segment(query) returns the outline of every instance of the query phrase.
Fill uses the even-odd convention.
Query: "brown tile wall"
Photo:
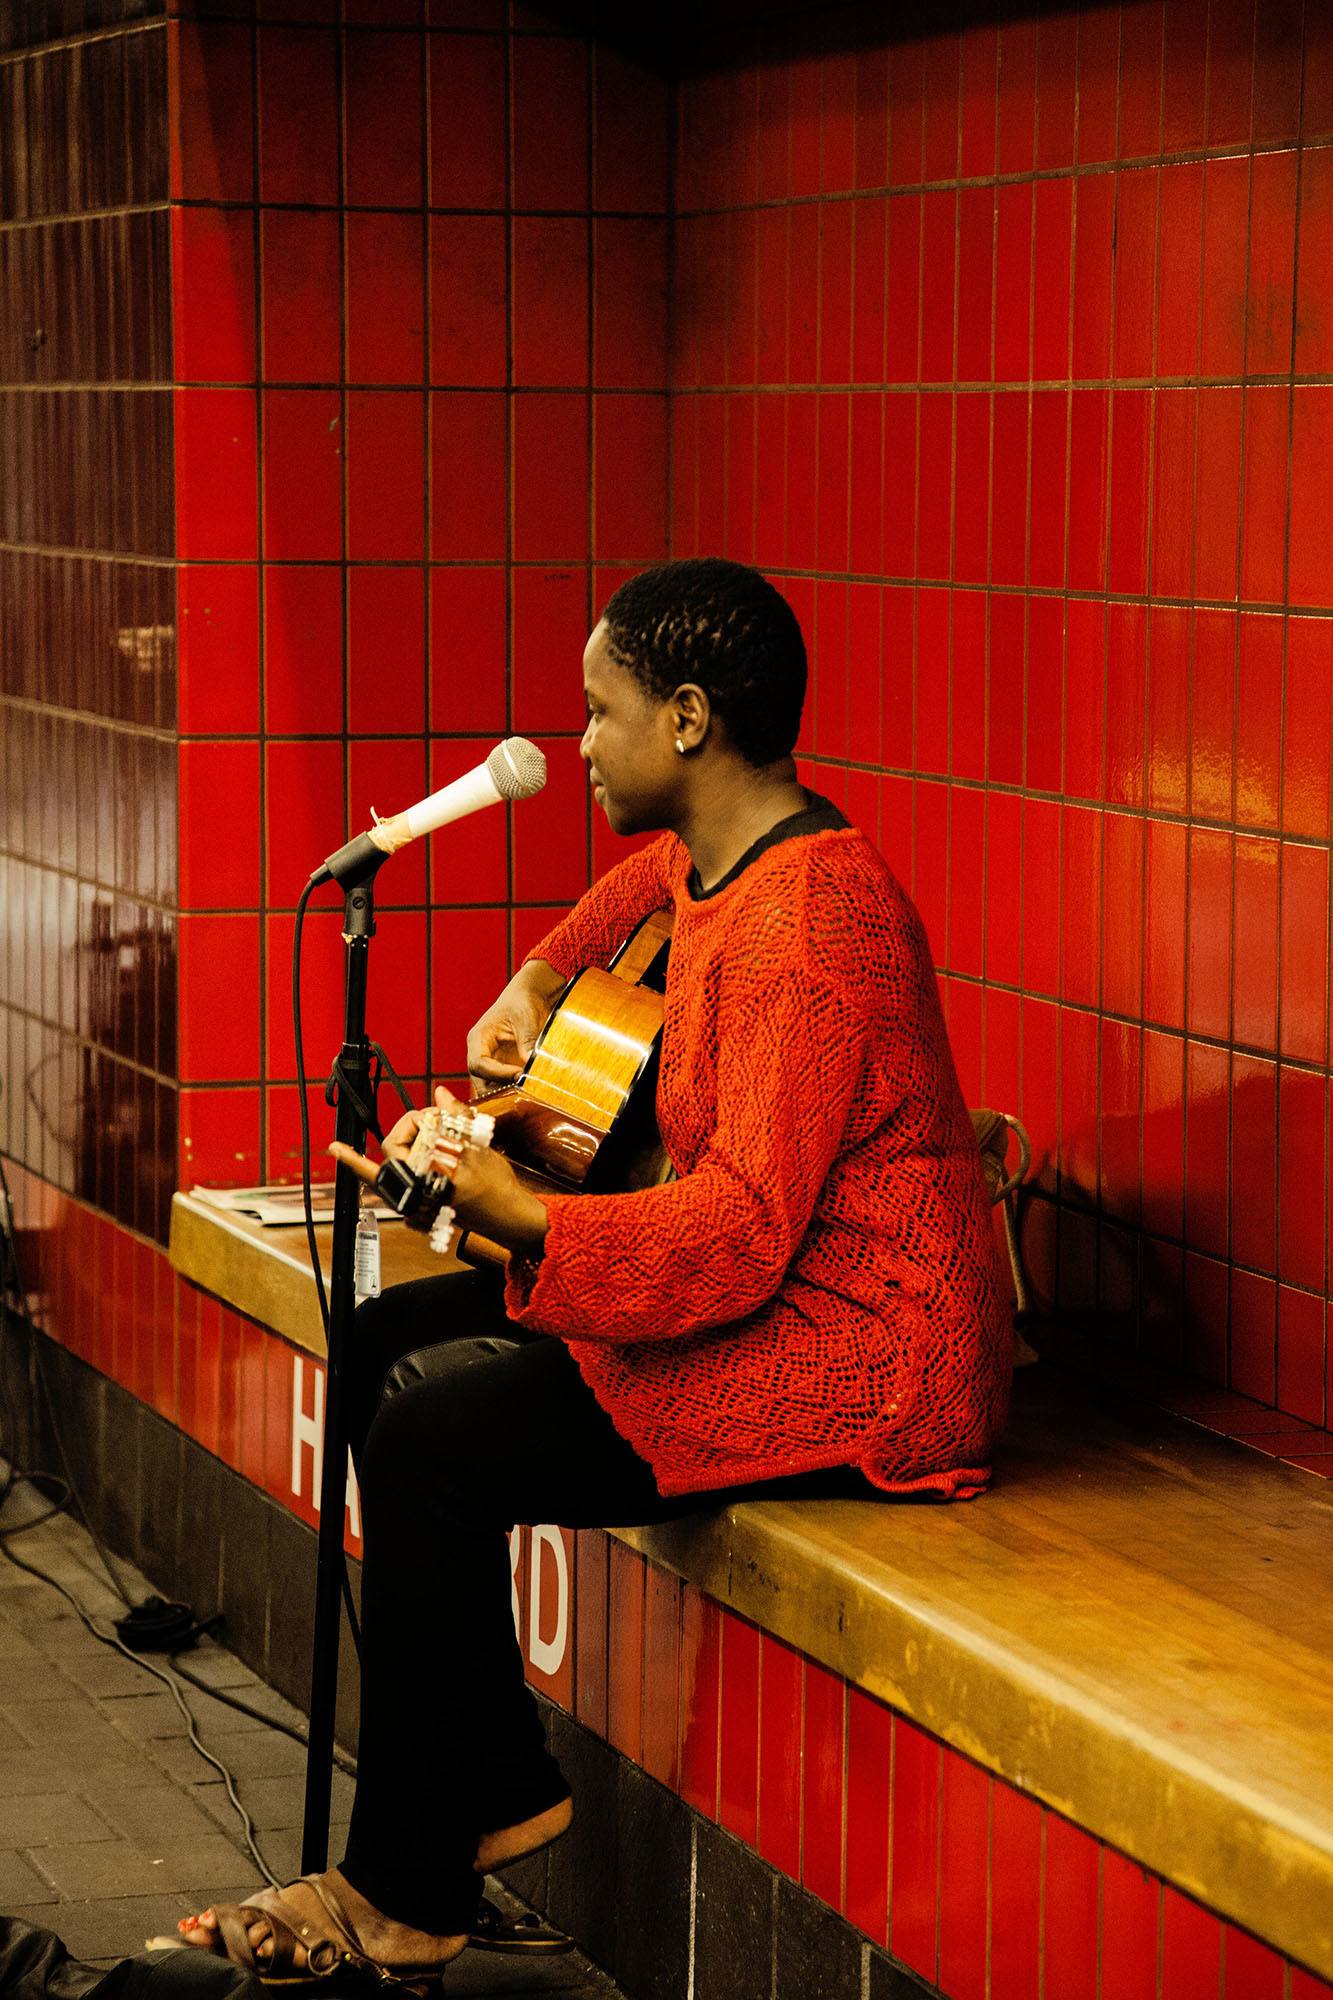
[[[0,9],[0,709],[0,1149],[143,1235],[164,1237],[175,1146],[176,715],[173,437],[167,198],[166,29],[133,0],[56,4]]]

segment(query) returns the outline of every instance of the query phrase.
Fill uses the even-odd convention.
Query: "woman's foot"
[[[332,1868],[304,1883],[299,1882],[284,1889],[263,1888],[247,1899],[247,1907],[271,1911],[299,1934],[303,1925],[310,1925],[315,1936],[327,1935],[327,1912],[321,1908],[320,1890],[348,1925],[365,1956],[386,1967],[438,1967],[460,1954],[467,1946],[468,1936],[437,1936],[417,1931],[384,1916],[352,1886],[338,1868]],[[209,1910],[182,1920],[177,1928],[184,1944],[217,1950],[222,1939],[216,1913]],[[262,1966],[273,1957],[274,1942],[263,1920],[247,1925],[247,1936],[256,1959]],[[293,1971],[300,1973],[307,1965],[305,1949],[299,1946],[294,1955]]]
[[[542,1813],[510,1827],[494,1830],[481,1837],[474,1866],[483,1874],[540,1850],[568,1829],[573,1817],[572,1798],[566,1798]]]

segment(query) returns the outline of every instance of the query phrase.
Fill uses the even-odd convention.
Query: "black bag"
[[[0,1917],[0,1994],[11,2000],[148,2000],[261,2000],[264,1990],[259,1981],[242,1968],[201,1949],[143,1952],[104,1970],[71,1958],[61,1940],[53,1933],[16,1919]]]

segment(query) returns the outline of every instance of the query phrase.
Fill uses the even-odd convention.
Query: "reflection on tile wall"
[[[593,612],[624,572],[666,552],[665,347],[667,92],[645,53],[559,29],[562,17],[480,0],[463,8],[390,0],[345,8],[346,25],[288,25],[289,6],[260,3],[257,25],[205,20],[173,24],[173,255],[180,578],[181,1183],[298,1173],[299,1133],[289,989],[294,904],[307,875],[346,835],[469,769],[510,729],[538,740],[551,765],[547,790],[511,814],[483,813],[397,858],[377,879],[379,928],[371,959],[368,1023],[419,1100],[427,1077],[460,1074],[467,1028],[526,949],[605,861],[594,846],[577,743],[584,722],[579,660]],[[327,889],[317,897],[305,932],[304,1029],[309,1072],[325,1076],[341,1035],[340,901]]]
[[[176,933],[175,603],[167,213],[166,35],[160,24],[34,49],[44,37],[135,18],[141,6],[72,7],[53,4],[6,10],[0,72],[0,822],[0,1146],[14,1159],[144,1235],[164,1237],[175,1149]]]
[[[1333,557],[1326,496],[1333,439],[1333,16],[1271,0],[1141,0],[1028,18],[883,36],[860,11],[732,8],[695,51],[678,112],[673,313],[673,553],[718,550],[771,569],[800,609],[816,663],[805,745],[817,778],[874,834],[918,900],[935,948],[966,1095],[1021,1109],[1035,1142],[1043,1198],[1031,1206],[1026,1246],[1046,1299],[1099,1312],[1099,1334],[1321,1424],[1328,1409],[1330,729],[1333,712]]]

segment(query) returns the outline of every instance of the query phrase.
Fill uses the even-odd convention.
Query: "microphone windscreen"
[[[533,796],[545,786],[547,775],[546,758],[541,750],[527,739],[514,735],[496,746],[487,758],[486,769],[489,777],[502,798],[513,801]]]

